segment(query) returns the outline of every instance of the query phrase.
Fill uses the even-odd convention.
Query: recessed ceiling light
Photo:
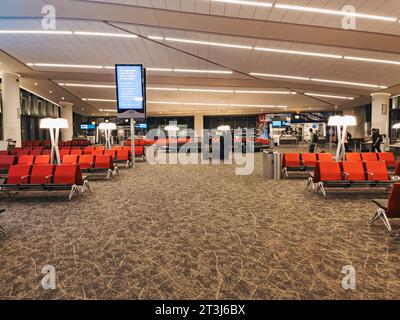
[[[210,1],[217,2],[221,2],[231,4],[245,5],[263,7],[272,7],[273,5],[272,3],[262,2],[253,1],[237,0],[212,0]]]
[[[284,75],[271,74],[257,73],[251,73],[249,74],[254,76],[269,77],[282,78],[287,79],[302,80],[306,80],[306,81],[310,80],[310,78],[294,76]]]
[[[159,36],[148,36],[149,39],[156,40],[164,40],[164,38]]]
[[[36,82],[33,84],[36,86],[38,86],[38,83]]]
[[[54,92],[50,90],[49,93],[52,94]]]
[[[255,47],[254,49],[260,51],[265,51],[269,52],[282,53],[298,55],[302,55],[318,57],[331,58],[337,59],[341,59],[344,57],[341,55],[337,55],[320,53],[301,51],[288,50],[269,48]]]
[[[63,100],[65,100],[65,97],[60,98]]]
[[[334,15],[345,16],[350,16],[362,18],[378,20],[394,22],[398,20],[397,18],[382,16],[372,15],[354,12],[350,12],[338,10],[332,10],[319,8],[300,6],[291,5],[283,4],[275,4],[275,8],[282,9],[298,11],[310,12],[317,13]]]
[[[138,36],[136,35],[125,33],[127,34],[121,33],[114,33],[96,32],[77,31],[74,31],[75,36],[76,35],[91,36],[110,37],[132,38],[138,38]]]
[[[245,49],[251,50],[254,47],[242,45],[230,44],[214,42],[205,41],[193,40],[184,39],[172,38],[165,38],[166,41],[175,42],[187,43],[194,44],[204,45],[215,46],[232,48]]]

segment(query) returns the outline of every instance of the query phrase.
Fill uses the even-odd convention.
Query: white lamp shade
[[[45,118],[40,120],[40,128],[45,129],[64,129],[69,128],[68,122],[67,119],[59,118]]]
[[[400,123],[398,123],[392,126],[394,127],[391,128],[396,129],[400,129]]]
[[[330,118],[329,116],[328,125],[331,126],[337,126],[342,124],[341,121],[341,116],[331,116]]]
[[[343,125],[352,126],[356,126],[357,124],[356,117],[354,116],[347,115],[342,118],[343,124]]]
[[[179,131],[179,127],[178,127],[174,125],[169,125],[164,128],[166,131]]]
[[[100,123],[99,125],[99,129],[102,130],[116,130],[117,128],[116,124],[114,123]]]
[[[356,117],[354,116],[347,115],[345,116],[332,116],[329,118],[328,125],[331,126],[356,126],[357,124]]]
[[[219,131],[229,131],[231,129],[230,126],[226,125],[224,126],[220,126],[216,129]]]

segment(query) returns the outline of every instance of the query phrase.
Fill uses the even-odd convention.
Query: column
[[[197,138],[202,138],[203,134],[202,131],[204,127],[204,118],[203,114],[195,114],[194,117],[194,127],[195,133]]]
[[[2,109],[3,117],[4,140],[10,139],[16,141],[16,146],[20,148],[22,143],[21,132],[20,100],[19,77],[17,74],[9,73],[1,73],[2,83],[2,93],[3,111]]]
[[[379,129],[380,134],[384,134],[388,137],[389,129],[389,115],[390,107],[389,102],[390,94],[386,93],[375,93],[371,95],[372,99],[371,122],[371,128]]]
[[[62,129],[62,140],[65,141],[71,141],[73,138],[73,103],[65,102],[60,102],[61,107],[61,118],[67,119],[69,127],[68,129]]]

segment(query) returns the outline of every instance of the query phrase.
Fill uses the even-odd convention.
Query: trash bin
[[[263,166],[264,178],[272,180],[277,180],[281,179],[281,153],[277,152],[268,151],[264,151],[263,154]]]

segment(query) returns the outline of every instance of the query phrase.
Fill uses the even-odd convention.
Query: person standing
[[[316,144],[318,143],[318,135],[314,133],[313,134],[313,130],[314,129],[310,128],[310,142],[309,153],[314,153],[315,151]]]
[[[381,135],[379,131],[379,129],[373,129],[372,132],[372,145],[371,152],[377,152],[381,153],[381,149],[380,147],[383,140]]]

